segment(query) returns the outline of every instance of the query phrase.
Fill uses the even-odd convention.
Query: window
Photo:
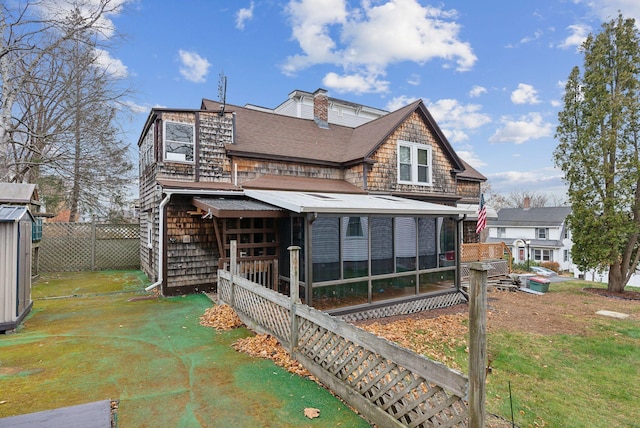
[[[553,255],[552,250],[540,249],[534,249],[533,252],[533,259],[536,261],[553,261]]]
[[[431,185],[432,175],[431,160],[431,147],[422,144],[400,141],[398,144],[398,182],[406,184]]]
[[[141,172],[146,167],[153,164],[154,160],[154,128],[150,127],[141,144],[140,151],[140,160]]]
[[[563,249],[563,261],[565,262],[569,262],[570,258],[570,254],[569,250],[565,249],[564,251]]]
[[[194,143],[195,127],[193,124],[165,121],[163,125],[164,129],[164,161],[194,162]]]
[[[548,237],[549,232],[548,228],[536,228],[536,238],[539,239],[545,240],[549,238]]]
[[[497,230],[498,238],[504,238],[506,235],[506,228],[504,227],[498,227]]]
[[[363,237],[364,235],[361,221],[361,217],[349,217],[348,222],[346,234],[347,237]]]

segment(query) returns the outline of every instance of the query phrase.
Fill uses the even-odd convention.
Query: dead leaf
[[[305,408],[304,411],[305,416],[310,419],[316,418],[319,417],[320,411],[319,409],[313,408]]]

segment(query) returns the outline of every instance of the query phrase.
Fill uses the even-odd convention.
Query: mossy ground
[[[33,285],[34,306],[32,312],[14,334],[0,336],[0,418],[107,399],[119,400],[118,421],[121,427],[306,427],[368,427],[367,423],[323,388],[311,381],[288,373],[267,360],[256,359],[234,351],[231,346],[234,341],[252,333],[244,328],[221,333],[199,324],[199,317],[211,303],[205,295],[128,301],[133,297],[141,297],[148,280],[138,271],[46,274]],[[303,415],[304,407],[320,408],[320,417],[311,421]]]

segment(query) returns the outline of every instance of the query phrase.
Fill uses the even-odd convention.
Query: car
[[[556,276],[558,274],[554,271],[540,266],[531,266],[531,268],[530,268],[535,274],[546,277]]]

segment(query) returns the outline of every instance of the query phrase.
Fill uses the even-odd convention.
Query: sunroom
[[[461,221],[468,212],[454,207],[385,195],[255,190],[245,189],[244,193],[251,198],[279,207],[289,212],[289,216],[279,218],[280,263],[279,272],[282,283],[289,284],[289,262],[287,249],[291,246],[300,247],[300,295],[307,305],[330,312],[358,311],[418,299],[438,294],[459,293],[460,278],[459,247],[461,240]]]

